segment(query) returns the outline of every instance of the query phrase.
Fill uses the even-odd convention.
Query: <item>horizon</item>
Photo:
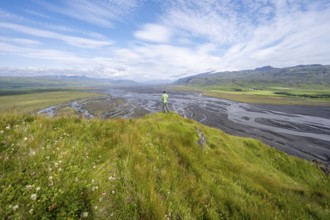
[[[145,1],[132,0],[118,1],[78,1],[74,0],[68,1],[61,0],[55,2],[27,0],[5,0],[0,2],[0,75],[4,75],[6,70],[13,76],[72,75],[80,75],[92,78],[124,79],[138,81],[165,80],[171,81],[205,72],[218,72],[254,69],[266,66],[272,66],[278,68],[315,64],[328,65],[330,58],[328,38],[330,34],[330,0],[301,1],[295,0],[289,2],[280,0],[264,1],[247,0],[225,3],[213,0],[200,2],[196,0],[186,1],[155,0]]]

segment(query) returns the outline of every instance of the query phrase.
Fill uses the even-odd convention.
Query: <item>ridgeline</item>
[[[256,140],[231,136],[217,129],[210,128],[172,113],[168,114],[150,114],[138,119],[91,120],[75,117],[61,117],[52,119],[27,115],[1,114],[0,119],[0,219],[189,219],[330,219],[330,179],[320,169],[310,162],[287,155]]]

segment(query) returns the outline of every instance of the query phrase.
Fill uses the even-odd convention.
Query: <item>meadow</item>
[[[325,106],[330,106],[330,90],[325,88],[307,88],[273,87],[263,87],[265,86],[257,87],[240,87],[233,85],[226,85],[222,86],[176,86],[172,89],[180,90],[193,91],[197,91],[203,93],[204,95],[246,103],[257,104],[265,104],[288,105],[302,105]]]
[[[138,119],[89,120],[74,116],[51,118],[12,113],[0,115],[0,219],[195,219],[330,219],[330,179],[313,163],[287,155],[256,140],[231,136],[217,129],[207,127],[173,113],[167,114],[160,113],[147,115]],[[205,145],[200,141],[201,135],[206,139]]]
[[[51,91],[47,90],[27,91],[22,91],[21,90],[22,94],[14,94],[8,95],[7,93],[0,96],[0,113],[12,112],[25,113],[35,113],[35,111],[49,106],[59,104],[73,100],[102,96],[102,94],[96,93],[85,92],[81,90],[61,90]]]

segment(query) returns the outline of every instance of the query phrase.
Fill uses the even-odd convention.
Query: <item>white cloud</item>
[[[99,77],[123,77],[138,80],[154,78],[173,79],[179,76],[185,76],[216,69],[220,71],[254,68],[266,65],[271,65],[278,67],[315,63],[328,64],[330,59],[328,37],[330,33],[330,4],[328,0],[303,1],[293,0],[288,1],[280,0],[246,0],[242,1],[192,0],[187,1],[179,0],[164,0],[159,2],[162,6],[162,12],[155,20],[148,20],[142,25],[137,22],[130,26],[141,27],[137,30],[131,30],[132,36],[125,36],[125,42],[117,42],[121,47],[113,45],[106,36],[110,35],[106,27],[113,27],[114,22],[127,18],[141,3],[132,0],[122,1],[78,1],[61,1],[63,7],[56,6],[52,3],[42,3],[49,10],[95,25],[92,30],[81,30],[52,23],[48,25],[41,22],[37,26],[32,27],[33,22],[6,12],[0,9],[0,16],[7,17],[0,24],[1,32],[12,31],[23,35],[8,41],[8,36],[0,45],[0,53],[43,60],[58,64],[59,68],[71,66],[67,71],[77,72],[81,71],[85,74],[94,74]],[[40,38],[56,40],[67,45],[60,44],[56,50],[50,49]],[[75,37],[82,32],[85,37]],[[106,31],[95,33],[101,29]],[[72,45],[77,47],[66,47]]]
[[[38,29],[22,25],[12,23],[4,22],[0,22],[0,28],[7,29],[21,33],[34,36],[53,39],[62,41],[68,44],[79,47],[93,48],[107,46],[112,45],[112,42],[108,41],[103,41],[91,39],[72,36],[45,30]]]
[[[135,32],[134,35],[138,39],[147,41],[164,43],[169,42],[171,39],[171,31],[165,26],[157,24],[146,24],[142,29]]]
[[[49,10],[89,23],[99,26],[108,27],[113,27],[113,21],[118,21],[131,14],[138,7],[139,3],[137,0],[123,0],[119,1],[115,0],[102,1],[84,0],[70,0],[72,1],[61,0],[63,7],[54,4],[49,2],[42,2],[40,3],[49,9]]]

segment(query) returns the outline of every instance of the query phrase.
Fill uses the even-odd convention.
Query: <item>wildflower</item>
[[[35,201],[36,201],[37,198],[37,194],[32,194],[30,198]]]
[[[115,193],[115,191],[113,189],[112,192],[113,196]]]
[[[28,138],[26,137],[25,136],[24,141],[27,141]]]
[[[98,190],[98,186],[93,186],[92,189],[92,191]]]
[[[33,185],[28,185],[25,187],[29,190],[33,188]]]
[[[94,165],[93,168],[94,169],[97,167]]]
[[[17,205],[15,205],[12,207],[13,211],[16,211],[17,210],[19,206]]]
[[[51,176],[49,176],[49,180],[52,180],[54,178]]]
[[[56,162],[54,163],[55,167],[58,167],[59,163],[58,165],[58,162]]]
[[[30,214],[33,214],[33,211],[35,210],[31,209],[29,211]]]
[[[87,218],[88,216],[88,212],[84,212],[81,214],[81,218]]]
[[[62,170],[62,168],[59,168],[58,171],[61,172]]]
[[[34,151],[30,151],[30,156],[35,156],[36,154],[36,152]]]
[[[36,191],[38,192],[41,188],[42,187],[36,187]]]
[[[1,129],[0,134],[3,134],[5,132],[2,130]]]
[[[8,124],[6,127],[6,130],[10,130],[10,126]]]
[[[97,210],[98,208],[98,206],[94,206],[94,209]]]
[[[117,179],[116,178],[112,176],[111,175],[108,179],[110,180],[108,181],[112,181]]]

